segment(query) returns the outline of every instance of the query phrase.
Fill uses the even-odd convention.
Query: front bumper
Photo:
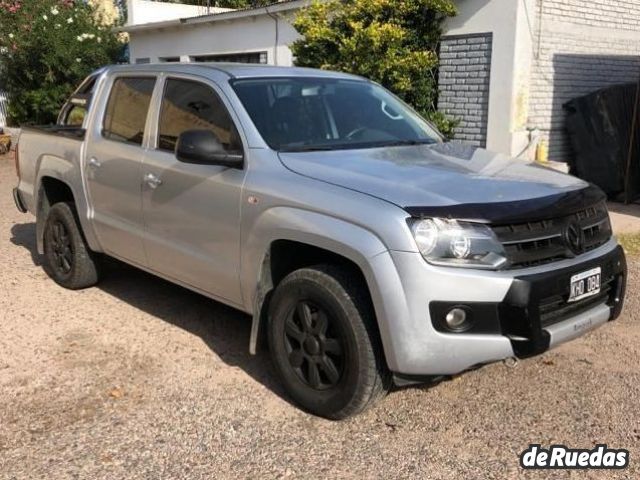
[[[623,249],[618,245],[614,250],[603,256],[568,268],[527,276],[516,277],[504,300],[498,307],[501,333],[510,339],[514,352],[519,357],[525,357],[541,353],[565,341],[571,340],[600,325],[619,316],[623,306],[626,284],[627,267]],[[602,269],[600,294],[571,304],[567,303],[571,276],[598,266]]]
[[[519,271],[487,272],[429,266],[418,254],[406,252],[393,252],[393,260],[403,288],[406,310],[384,320],[381,332],[388,364],[393,373],[409,376],[427,376],[455,374],[479,365],[515,356],[523,358],[541,353],[563,342],[568,341],[619,316],[624,299],[626,278],[626,263],[623,249],[612,240],[605,245],[577,259],[561,261],[554,264]],[[567,303],[571,276],[590,269],[599,265],[602,270],[602,289],[599,295],[573,303]],[[470,329],[457,333],[448,331],[442,327],[442,318],[450,308],[462,305],[472,312],[474,321]]]

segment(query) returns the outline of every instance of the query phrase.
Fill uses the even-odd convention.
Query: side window
[[[57,123],[66,126],[80,127],[82,126],[92,99],[95,86],[97,81],[98,75],[88,76],[65,104],[60,112]]]
[[[103,122],[103,136],[111,140],[142,145],[147,115],[155,83],[155,78],[134,78],[122,77],[116,79],[113,84],[109,98]]]
[[[87,113],[87,109],[83,106],[73,105],[69,110],[65,121],[62,123],[67,126],[72,126],[79,127],[83,125],[84,119]]]
[[[215,134],[220,142],[228,152],[238,153],[242,150],[237,131],[224,105],[218,96],[209,86],[196,82],[187,80],[169,79],[166,83],[162,104],[158,128],[158,149],[174,152],[179,134],[187,130],[210,130]]]

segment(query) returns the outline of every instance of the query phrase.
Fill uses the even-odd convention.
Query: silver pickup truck
[[[306,410],[335,420],[363,411],[393,385],[422,382],[507,358],[534,356],[616,318],[622,309],[627,265],[621,248],[613,237],[604,196],[600,190],[574,177],[468,145],[445,142],[433,126],[378,84],[351,75],[306,69],[230,64],[164,64],[109,67],[93,73],[64,105],[56,126],[23,129],[17,150],[18,185],[13,194],[18,209],[36,214],[38,250],[45,255],[45,269],[58,284],[71,289],[90,287],[100,280],[100,254],[109,255],[252,315],[251,353],[266,339],[275,369],[290,396]]]

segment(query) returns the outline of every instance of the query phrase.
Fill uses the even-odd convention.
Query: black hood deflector
[[[592,184],[583,189],[570,191],[539,198],[528,200],[488,203],[479,203],[429,207],[408,206],[403,208],[414,217],[432,217],[449,218],[487,223],[494,225],[520,223],[544,220],[566,216],[587,208],[606,199],[606,195],[597,187]]]

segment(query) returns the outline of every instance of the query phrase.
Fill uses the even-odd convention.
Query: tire
[[[357,274],[335,266],[321,265],[295,271],[287,276],[277,287],[269,306],[268,340],[272,361],[279,377],[287,392],[295,402],[310,413],[333,420],[345,419],[367,409],[388,391],[390,384],[390,375],[385,363],[372,306],[366,287]]]
[[[96,254],[90,251],[80,229],[78,217],[73,203],[60,202],[53,205],[50,210],[45,223],[44,232],[45,272],[57,283],[65,288],[75,290],[90,287],[96,284],[99,279],[99,268]]]

